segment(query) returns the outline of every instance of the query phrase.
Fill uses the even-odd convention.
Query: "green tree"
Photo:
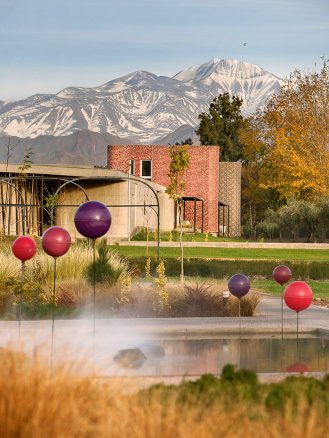
[[[175,144],[176,145],[193,145],[193,140],[189,137],[184,140],[180,142],[177,141]]]
[[[170,161],[168,177],[169,177],[169,184],[167,187],[166,192],[169,196],[172,199],[176,202],[178,209],[178,213],[180,228],[180,238],[181,260],[181,281],[185,280],[184,279],[184,272],[182,235],[182,199],[184,192],[185,187],[184,172],[188,168],[189,164],[189,160],[188,145],[174,145],[169,147]]]
[[[242,99],[236,96],[230,96],[228,92],[214,98],[209,108],[209,113],[202,113],[199,115],[200,125],[196,132],[200,139],[201,144],[206,145],[219,145],[221,148],[221,161],[237,161],[243,157],[242,145],[239,139],[239,130],[243,124],[243,118],[241,114]]]
[[[287,227],[291,233],[294,242],[296,241],[296,237],[298,229],[298,227],[303,223],[302,201],[297,199],[292,198],[287,200],[287,204],[282,206],[278,211],[278,215],[283,225]]]

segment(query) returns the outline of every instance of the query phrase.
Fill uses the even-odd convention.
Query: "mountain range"
[[[22,144],[27,144],[35,150],[35,155],[45,155],[44,159],[70,163],[79,161],[83,164],[93,159],[110,142],[119,144],[140,143],[170,143],[193,135],[198,122],[198,115],[209,108],[210,103],[214,97],[225,92],[243,97],[243,115],[251,113],[262,107],[269,96],[280,90],[283,80],[255,65],[242,61],[214,58],[208,62],[182,70],[171,78],[143,71],[134,72],[93,88],[79,87],[68,87],[55,94],[36,94],[25,99],[13,102],[0,101],[0,145],[6,142],[9,136],[25,139]],[[22,148],[20,146],[17,150],[17,159]],[[92,156],[88,149],[91,141]],[[3,147],[1,147],[0,160],[2,160]],[[45,144],[50,153],[45,153]]]

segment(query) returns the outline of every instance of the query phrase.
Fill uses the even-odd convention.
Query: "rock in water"
[[[113,358],[114,362],[118,365],[123,368],[134,369],[140,368],[147,359],[147,358],[141,350],[137,348],[133,348],[135,349],[127,349],[119,350],[115,356]]]

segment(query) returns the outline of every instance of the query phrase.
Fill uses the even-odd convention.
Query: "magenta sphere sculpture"
[[[248,277],[246,275],[242,274],[235,274],[229,279],[228,284],[228,288],[231,294],[240,299],[241,298],[248,293],[248,292],[250,288],[250,281]]]
[[[273,271],[272,276],[275,281],[281,285],[285,284],[286,283],[291,280],[292,276],[291,270],[286,266],[284,265],[278,265]]]
[[[31,237],[27,236],[22,236],[20,237],[19,237],[13,242],[12,247],[12,251],[15,257],[24,262],[32,258],[36,253],[37,248],[36,243]]]
[[[308,308],[311,304],[313,299],[313,293],[311,287],[306,283],[302,281],[296,281],[286,286],[284,293],[284,298],[285,302],[289,308],[297,312],[297,313]]]
[[[71,243],[71,238],[69,232],[65,229],[61,227],[57,226],[53,226],[45,231],[42,237],[42,247],[47,254],[55,258],[62,256],[67,253],[70,247]]]
[[[107,207],[103,204],[97,201],[89,201],[82,204],[78,209],[75,214],[74,221],[77,231],[83,236],[91,239],[95,239],[105,235],[110,228],[111,224],[111,216],[109,211]]]

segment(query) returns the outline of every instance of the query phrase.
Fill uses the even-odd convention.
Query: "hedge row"
[[[208,277],[220,279],[227,278],[236,273],[243,273],[251,277],[255,277],[259,276],[271,279],[273,270],[278,264],[272,261],[254,260],[209,260],[193,258],[184,260],[184,272],[186,276]],[[324,280],[329,279],[329,262],[284,261],[279,264],[285,264],[290,268],[293,274],[293,279],[305,279]],[[180,261],[176,258],[164,258],[166,269],[166,275],[170,277],[180,276]],[[128,258],[129,262],[139,270],[142,276],[145,274],[146,257],[140,257],[138,258]],[[151,259],[151,271],[155,275],[156,259]]]

